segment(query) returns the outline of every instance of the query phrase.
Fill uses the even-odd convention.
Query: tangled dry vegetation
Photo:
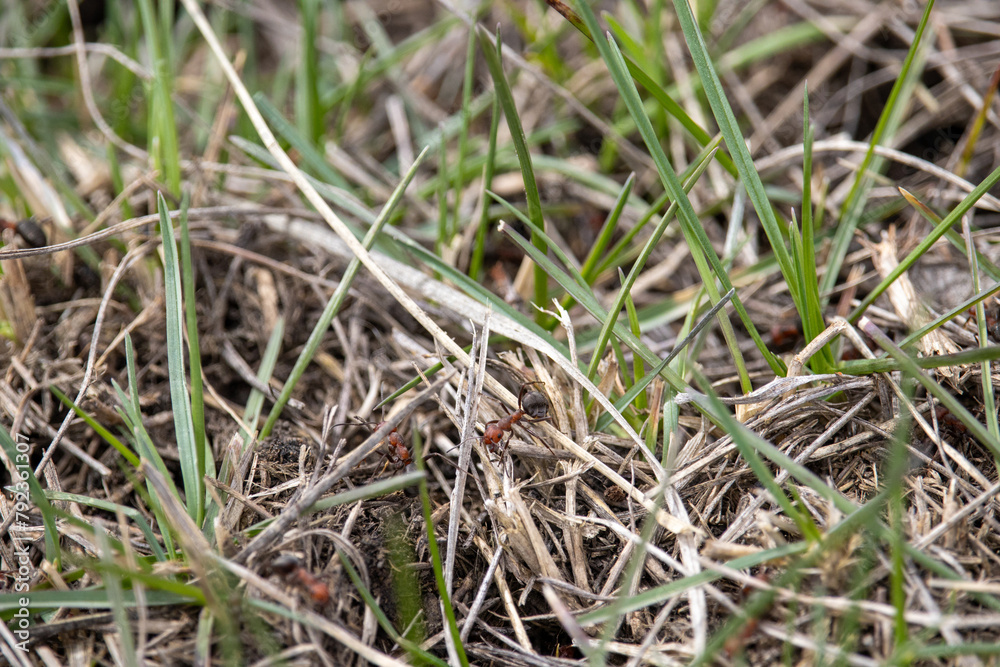
[[[583,372],[602,322],[574,300],[545,303],[559,347],[524,324],[535,319],[530,259],[492,225],[483,245],[494,309],[400,242],[383,241],[369,256],[270,435],[245,445],[240,427],[251,399],[270,409],[356,253],[304,200],[299,184],[247,146],[240,103],[229,88],[207,120],[180,123],[180,175],[187,195],[197,336],[204,387],[205,431],[219,477],[206,482],[208,503],[222,504],[208,531],[192,522],[175,492],[163,491],[163,522],[148,502],[168,482],[146,461],[136,468],[49,389],[56,387],[105,430],[133,433],[111,380],[129,388],[125,337],[132,339],[143,428],[180,489],[183,455],[176,438],[157,192],[174,212],[183,206],[142,148],[118,149],[119,173],[107,164],[108,134],[59,132],[60,175],[97,219],[67,215],[66,193],[34,165],[55,148],[13,93],[3,92],[4,185],[17,184],[18,195],[2,205],[7,219],[34,211],[49,245],[79,238],[78,253],[31,249],[31,226],[6,230],[1,301],[6,321],[0,392],[6,430],[31,446],[31,464],[58,515],[59,564],[46,561],[45,529],[36,498],[25,525],[15,524],[16,497],[2,496],[3,614],[15,630],[17,548],[30,548],[33,617],[27,655],[4,634],[10,664],[150,664],[393,664],[570,665],[587,657],[610,664],[995,665],[1000,634],[1000,532],[996,449],[978,361],[925,370],[981,423],[985,439],[900,368],[806,376],[821,346],[805,344],[787,283],[771,264],[767,238],[731,173],[713,161],[688,195],[768,349],[784,356],[789,373],[779,378],[735,315],[733,335],[756,391],[747,397],[718,319],[686,344],[674,367],[692,383],[683,394],[658,377],[617,420],[597,426],[634,380],[650,370],[625,343],[603,356],[592,385]],[[720,3],[708,35],[729,47],[718,70],[776,208],[788,220],[802,217],[802,83],[808,79],[814,132],[812,184],[819,230],[837,220],[922,14],[914,3],[763,2],[749,21],[739,3]],[[992,1],[939,3],[913,95],[876,159],[884,162],[823,314],[841,361],[881,354],[879,342],[841,320],[927,235],[931,225],[896,189],[901,186],[938,212],[949,212],[1000,163],[993,71],[1000,51],[1000,13]],[[538,184],[552,242],[579,263],[591,247],[622,183],[635,171],[617,239],[641,221],[663,190],[648,152],[615,107],[618,95],[602,63],[557,12],[532,3],[492,8],[480,23],[504,22],[505,59],[520,119],[537,153]],[[319,44],[322,57],[337,61],[357,98],[330,115],[337,137],[322,153],[342,183],[330,198],[340,218],[360,228],[370,224],[416,157],[415,144],[460,115],[467,26],[451,9],[410,2],[387,9],[355,2],[345,12],[353,31]],[[426,155],[391,224],[462,272],[468,269],[478,223],[468,223],[446,245],[435,235],[440,205],[463,220],[514,218],[482,195],[481,162],[456,181],[437,176],[463,159],[451,133],[443,148]],[[941,240],[870,306],[860,327],[898,341],[997,280],[974,287],[966,254]],[[663,235],[631,290],[632,306],[644,316],[640,339],[659,359],[681,346],[681,322],[706,297],[686,240],[675,224]],[[260,40],[257,67],[293,58],[302,32],[291,4],[259,3],[238,9]],[[202,119],[204,89],[225,84],[204,41],[192,37],[175,81],[178,110]],[[679,102],[707,124],[687,48],[668,6],[660,44]],[[923,357],[980,350],[976,319],[964,309],[918,344]],[[997,200],[988,193],[977,202],[969,233],[985,262],[996,261]],[[503,122],[494,192],[523,207],[523,181]],[[108,89],[107,66],[93,54],[82,77],[87,112],[60,102],[89,123]],[[823,33],[761,58],[739,48],[794,24]],[[679,172],[698,154],[674,120],[664,145]],[[71,55],[0,49],[0,67],[19,58],[76,68]],[[490,112],[473,115],[466,155],[486,156]],[[602,307],[612,304],[621,282],[613,266],[587,286]],[[163,525],[172,526],[179,556],[157,559],[149,537],[164,545]],[[257,377],[275,331],[283,332],[270,376]],[[495,447],[481,434],[490,421],[513,425]],[[474,73],[476,96],[493,87],[481,56]],[[833,236],[820,232],[815,251],[821,277]],[[148,534],[116,507],[135,508],[153,530]],[[987,300],[988,333],[996,338],[997,303]],[[641,231],[623,265],[627,272],[649,230]],[[394,58],[364,61],[365,48]],[[20,470],[5,451],[8,475]],[[625,29],[636,17],[622,6]],[[387,30],[363,31],[372,19]]]

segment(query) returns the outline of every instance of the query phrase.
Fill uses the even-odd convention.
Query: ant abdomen
[[[543,419],[548,416],[549,406],[547,398],[540,391],[529,391],[523,397],[521,406],[525,413],[533,420],[538,420]]]

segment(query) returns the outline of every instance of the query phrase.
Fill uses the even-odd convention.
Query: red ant
[[[390,464],[391,464],[397,469],[413,464],[412,455],[408,448],[403,441],[396,428],[393,428],[386,437],[385,441],[387,445],[386,455]],[[376,426],[376,430],[387,422],[381,422]]]
[[[271,564],[272,571],[297,584],[307,591],[311,600],[318,605],[324,605],[328,603],[331,597],[329,587],[305,568],[299,558],[291,554],[284,554],[275,558]]]
[[[953,414],[943,405],[940,405],[935,408],[935,413],[938,423],[945,426],[949,426],[959,433],[967,433],[967,428],[961,420]]]
[[[404,442],[397,428],[393,428],[384,439],[386,446],[385,456],[390,464],[397,470],[412,464],[413,460],[410,450]],[[359,419],[357,422],[370,428],[374,422],[367,422]],[[376,424],[372,432],[376,431],[383,426],[386,422],[383,421]],[[347,425],[352,422],[337,424],[338,425]]]
[[[757,615],[746,619],[746,623],[740,631],[728,637],[724,644],[723,650],[730,659],[739,652],[745,649],[746,645],[756,632],[761,622],[761,616]],[[741,597],[745,600],[753,591],[753,587],[748,583],[741,588]],[[770,582],[771,577],[769,573],[762,571],[757,577],[766,583]],[[761,612],[766,613],[767,609]],[[771,605],[767,605],[769,610]]]
[[[799,337],[802,336],[802,328],[800,320],[796,320],[793,322],[780,322],[774,325],[770,331],[771,343],[773,347],[780,351],[787,351],[791,349]]]
[[[984,312],[986,324],[986,330],[988,335],[993,337],[994,340],[1000,340],[1000,312],[997,308],[995,303],[991,303],[984,306]],[[977,317],[975,307],[969,310],[969,317],[967,324],[975,322]]]
[[[548,414],[549,405],[545,395],[538,391],[527,391],[527,386],[543,384],[540,382],[522,383],[518,397],[518,410],[499,420],[493,420],[486,423],[482,437],[482,442],[491,453],[498,453],[501,457],[506,446],[506,442],[501,443],[506,432],[513,432],[513,425],[527,416],[524,422],[535,423],[552,419]],[[540,440],[531,430],[523,427],[530,433]]]

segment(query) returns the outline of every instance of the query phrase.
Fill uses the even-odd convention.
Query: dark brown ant
[[[0,229],[11,229],[27,243],[30,248],[40,248],[47,245],[47,241],[46,236],[43,230],[33,218],[28,218],[18,222],[14,222],[0,218]]]
[[[552,419],[548,414],[549,405],[545,395],[538,391],[526,391],[529,386],[543,384],[540,382],[522,383],[518,397],[518,410],[499,420],[493,420],[486,423],[482,437],[483,444],[492,453],[497,453],[502,457],[506,444],[504,437],[507,432],[513,433],[513,425],[523,419],[527,423],[535,423]],[[537,438],[551,451],[551,448],[527,427],[522,425],[526,430]]]
[[[310,599],[317,605],[324,605],[328,603],[331,597],[329,587],[305,568],[299,558],[291,554],[282,554],[274,559],[271,564],[272,571],[284,577],[307,591]]]

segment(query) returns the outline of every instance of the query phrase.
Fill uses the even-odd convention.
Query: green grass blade
[[[334,507],[373,498],[377,498],[411,486],[415,485],[425,478],[425,474],[418,471],[413,471],[399,474],[342,492],[318,501],[305,510],[303,514],[321,511]]]
[[[469,149],[469,130],[472,119],[472,112],[471,108],[475,70],[476,36],[474,29],[469,28],[465,57],[465,65],[463,75],[462,92],[460,112],[460,123],[458,135],[458,153],[455,166],[452,187],[454,194],[454,203],[451,229],[455,232],[461,228],[461,211],[462,191],[464,183],[462,175],[465,170],[465,164]]]
[[[581,624],[586,626],[609,622],[624,614],[653,605],[659,604],[692,588],[721,579],[724,575],[713,570],[704,570],[697,574],[681,578],[666,584],[654,587],[628,598],[620,598],[614,602],[582,615],[578,619]],[[792,543],[737,558],[725,563],[726,567],[735,570],[745,570],[768,562],[804,554],[809,546],[805,543]]]
[[[990,346],[973,348],[956,353],[912,358],[912,362],[919,368],[927,370],[937,368],[956,367],[1000,360],[1000,346]],[[901,370],[904,366],[894,358],[879,358],[871,360],[866,359],[858,360],[843,361],[838,368],[840,372],[850,375],[867,375]]]
[[[167,355],[171,401],[179,457],[185,493],[186,510],[193,521],[200,526],[204,517],[205,503],[205,489],[203,477],[207,466],[205,448],[198,445],[194,431],[191,402],[187,385],[187,373],[185,365],[184,314],[181,285],[181,270],[174,232],[166,201],[162,194],[158,192],[158,205],[163,242],[167,345]]]
[[[598,274],[598,267],[604,256],[607,248],[610,244],[624,209],[635,183],[635,173],[631,172],[628,177],[615,201],[614,205],[605,220],[595,242],[581,266],[580,272],[587,284],[591,284]],[[567,309],[572,305],[564,302],[563,307]]]
[[[348,294],[351,285],[360,267],[360,261],[353,257],[342,277],[340,283],[328,302],[316,325],[311,333],[265,423],[261,429],[260,438],[267,437],[291,396],[297,382],[312,359],[333,319],[339,311]],[[378,217],[366,233],[362,243],[366,249],[370,249],[381,231],[402,199],[403,194],[416,172],[427,152],[426,147],[417,157],[410,169],[403,177],[382,209]]]
[[[631,333],[637,338],[641,336],[641,326],[631,294],[626,294],[625,307]],[[629,390],[643,378],[646,374],[644,364],[640,358],[634,358],[633,363],[633,375],[628,387]],[[648,407],[645,392],[637,393],[635,406],[637,410],[644,410]],[[654,423],[654,427],[649,431],[654,434],[653,441],[655,444],[655,433],[656,429]],[[620,273],[620,279],[624,284],[624,276]],[[625,366],[621,366],[624,372]]]
[[[119,414],[132,434],[135,446],[140,458],[140,466],[144,460],[160,471],[169,487],[171,494],[180,497],[169,471],[151,439],[143,424],[138,388],[134,349],[130,335],[126,334],[125,340],[126,356],[126,370],[129,382],[128,392],[124,390],[112,379],[112,385],[118,395],[121,405]],[[148,503],[155,516],[170,560],[176,558],[170,527],[164,517],[157,492],[147,480],[146,487],[149,493]]]
[[[301,10],[301,24],[302,32],[300,36],[301,53],[296,71],[295,108],[299,132],[313,145],[318,145],[323,134],[323,116],[319,100],[319,76],[318,72],[320,57],[317,47],[317,28],[319,21],[320,0],[300,0],[298,4]]]
[[[348,184],[328,163],[313,141],[308,140],[293,124],[289,123],[282,113],[274,106],[266,95],[259,91],[253,95],[253,100],[276,136],[280,137],[299,153],[304,167],[311,169],[320,180],[339,188],[349,188]],[[264,150],[264,155],[271,159],[271,155]]]
[[[594,275],[598,274],[623,261],[637,234],[656,216],[658,211],[671,200],[669,193],[663,192],[653,203],[648,206],[647,211],[642,217],[606,254],[595,271]],[[722,136],[718,136],[709,142],[687,167],[681,175],[681,181],[687,194],[698,180],[691,175],[702,168],[701,166],[711,153],[721,145]]]
[[[975,294],[968,299],[907,336],[898,344],[901,348],[906,349],[931,331],[939,327],[963,313],[975,307],[991,296],[1000,292],[1000,282]]]
[[[138,7],[144,34],[154,70],[154,78],[149,102],[150,114],[150,153],[154,159],[154,165],[163,175],[170,190],[174,195],[179,195],[181,190],[180,157],[177,129],[175,121],[172,96],[173,82],[169,55],[170,47],[168,38],[164,39],[164,33],[169,34],[169,28],[158,23],[150,0],[138,0]]]
[[[546,229],[542,212],[541,203],[527,142],[510,87],[503,70],[501,55],[502,40],[498,31],[493,45],[486,32],[479,33],[480,45],[493,80],[495,92],[503,111],[517,155],[524,185],[529,218],[537,228]],[[547,281],[544,273],[537,265],[534,274],[534,302],[540,307],[547,305]],[[546,247],[540,237],[533,235],[532,242],[535,247],[544,252]],[[547,317],[540,310],[535,319],[540,323],[547,321]]]
[[[166,560],[166,554],[160,546],[143,514],[137,508],[122,505],[106,500],[78,494],[60,491],[48,491],[44,493],[49,500],[71,502],[96,508],[111,513],[121,512],[136,524],[142,533],[158,561]]]
[[[801,296],[798,292],[794,269],[780,227],[756,169],[722,85],[715,70],[700,30],[696,23],[686,0],[674,0],[675,9],[691,55],[702,82],[706,96],[737,170],[757,213],[769,241],[776,260],[798,311],[803,312]]]
[[[501,222],[500,231],[506,234],[554,279],[599,321],[606,321],[608,314],[590,291],[583,289],[545,255],[540,253],[525,239]],[[625,327],[615,320],[611,328],[617,337],[628,345],[648,363],[652,365],[659,364],[660,360],[648,348]],[[661,373],[670,385],[678,391],[684,391],[687,383],[668,367],[664,367]]]
[[[432,517],[433,509],[429,494],[426,478],[422,478],[419,485],[419,490],[423,512],[424,523],[428,540],[426,544],[445,617],[446,632],[450,635],[453,647],[460,665],[468,667],[469,663],[460,634],[443,571],[443,567]],[[424,460],[419,451],[415,451],[414,459],[420,472],[425,473]]]
[[[981,365],[981,381],[983,396],[983,404],[990,407],[985,408],[985,416],[988,432],[1000,443],[1000,426],[998,420],[991,365],[991,361],[984,361]],[[963,217],[963,230],[967,244],[967,256],[969,260],[973,289],[976,293],[981,290],[979,269],[975,244],[968,226],[968,217]],[[980,300],[976,305],[977,326],[980,348],[988,347],[987,319],[983,304]],[[1000,457],[996,462],[1000,470]]]
[[[590,285],[585,280],[577,267],[573,258],[569,257],[558,244],[553,243],[544,230],[538,227],[524,214],[511,204],[494,192],[488,191],[488,195],[529,228],[533,239],[536,235],[541,239],[545,246],[562,264],[568,274],[582,287],[589,289]]]
[[[732,285],[686,194],[676,173],[671,166],[654,131],[633,83],[626,72],[621,54],[613,40],[597,40],[595,43],[607,65],[612,78],[632,116],[656,166],[662,183],[672,199],[678,206],[677,215],[686,239],[698,266],[705,287],[713,303],[718,301],[720,295],[712,275],[720,281],[725,291],[731,289]],[[784,373],[783,366],[768,350],[737,296],[733,302],[739,316],[761,353],[776,373]],[[734,360],[738,367],[742,364],[742,357],[730,323],[725,313],[720,313],[720,324]],[[583,17],[592,32],[597,33],[599,29],[596,19],[585,2],[578,2]],[[750,391],[749,379],[744,368],[740,374],[745,391]],[[774,217],[768,202],[765,212]],[[782,241],[779,249],[787,255]],[[759,184],[759,177],[753,172],[754,177]],[[762,222],[766,215],[760,214]],[[751,199],[755,194],[750,190]]]
[[[190,243],[190,233],[187,214],[189,198],[186,191],[181,204],[180,227],[181,236],[180,245],[182,292],[184,298],[185,320],[185,329],[190,372],[190,387],[191,415],[196,447],[201,452],[200,459],[205,462],[201,472],[215,478],[216,473],[213,453],[206,436],[204,397],[201,356],[198,331],[196,306],[197,300],[194,282],[194,273]]]
[[[869,148],[859,168],[851,189],[841,209],[841,215],[828,257],[826,270],[821,286],[821,292],[829,292],[835,285],[842,264],[864,209],[872,181],[869,170],[876,161],[875,149],[897,123],[908,97],[903,95],[904,90],[911,88],[920,68],[916,66],[918,56],[926,47],[922,38],[928,24],[931,12],[935,4],[934,0],[928,0],[900,72],[890,92],[869,143]]]
[[[715,277],[719,278],[727,290],[732,286],[704,231],[676,173],[668,162],[636,90],[624,70],[624,62],[615,42],[610,40],[606,43],[599,39],[598,45],[614,80],[656,164],[662,182],[678,208],[677,214],[684,234],[704,285],[713,303],[719,300],[720,294],[715,284]],[[732,325],[727,315],[722,311],[719,318],[722,331],[737,369],[744,392],[752,391],[752,387]],[[585,20],[595,22],[591,29],[596,29],[596,22],[586,4],[582,4]],[[744,321],[749,331],[753,329],[753,324],[747,316]],[[765,357],[769,355],[761,340],[761,350]]]
[[[46,590],[32,591],[30,597],[30,609],[37,611],[60,608],[90,610],[112,608],[107,591],[102,588],[90,588],[81,590]],[[204,604],[204,599],[197,587],[186,587],[186,593],[178,593],[173,591],[157,590],[145,592],[145,602],[148,607],[196,604]],[[0,594],[0,612],[24,608],[19,601],[23,594],[6,594]],[[125,589],[122,593],[122,603],[130,608],[136,607],[135,591]]]
[[[481,280],[483,268],[483,260],[485,253],[486,238],[489,227],[489,207],[486,200],[486,194],[492,187],[497,151],[497,138],[499,126],[500,107],[498,98],[494,96],[489,135],[489,141],[483,175],[482,209],[477,230],[468,274],[471,279],[477,282]]]
[[[988,113],[996,96],[1000,80],[1000,66],[994,72],[987,90],[983,97],[980,107],[967,134],[966,144],[962,152],[960,160],[955,170],[956,176],[964,176],[975,153],[975,149],[979,137],[987,119]]]
[[[58,389],[55,385],[51,385],[49,389],[65,406],[74,411],[75,414],[82,419],[103,439],[110,445],[117,450],[128,463],[134,467],[138,467],[140,461],[137,455],[102,425],[78,406],[71,399]]]
[[[9,471],[11,478],[13,520],[27,524],[27,513],[33,507],[38,509],[42,516],[45,541],[45,558],[58,566],[61,561],[60,538],[53,509],[35,475],[31,467],[31,446],[25,441],[15,442],[5,426],[0,426],[0,443],[8,461],[14,464],[14,470]]]
[[[859,322],[859,328],[867,334],[899,363],[903,372],[913,377],[923,385],[927,391],[940,401],[969,431],[976,439],[993,453],[994,457],[1000,459],[1000,441],[987,431],[985,427],[950,393],[923,372],[918,363],[895,344],[873,323],[864,316]],[[982,352],[982,348],[973,351]]]
[[[990,175],[962,200],[946,217],[942,219],[921,243],[916,247],[863,299],[859,305],[850,315],[848,319],[852,323],[857,321],[868,307],[904,272],[910,268],[921,256],[975,205],[977,201],[993,187],[1000,179],[1000,165]],[[917,207],[923,212],[927,212],[923,208]]]
[[[279,317],[269,339],[268,344],[262,357],[257,377],[263,386],[267,386],[277,364],[280,354],[281,346],[284,339],[285,323],[284,317]],[[264,403],[265,395],[255,387],[251,392],[244,411],[244,424],[252,428],[258,422]],[[244,449],[251,444],[253,434],[242,431],[244,439]]]
[[[712,322],[716,315],[734,296],[735,290],[731,289],[703,316],[686,337],[677,343],[671,353],[640,379],[620,398],[614,404],[616,409],[620,412],[635,399],[638,394],[643,391],[655,377],[659,376],[680,353]],[[605,413],[598,419],[595,427],[595,431],[602,431],[608,427],[613,419],[611,413]]]
[[[710,135],[688,115],[686,111],[674,100],[645,72],[633,62],[627,61],[628,72],[661,106],[666,112],[678,120],[681,124],[696,140],[703,147],[711,141]],[[562,15],[588,39],[597,44],[593,36],[602,32],[588,21],[583,20],[564,3],[560,0],[546,0],[546,2]],[[726,170],[735,175],[736,171],[732,161],[727,154],[721,153],[717,154],[719,162]]]
[[[815,254],[816,250],[814,216],[812,193],[812,149],[814,130],[810,119],[808,89],[803,91],[803,119],[804,127],[803,150],[803,179],[801,221],[801,235],[798,255],[799,259],[796,272],[800,279],[800,290],[802,301],[801,318],[806,342],[812,341],[825,330],[822,301],[819,291],[819,279],[817,271]],[[821,364],[816,367],[817,372],[830,372],[834,366],[834,359],[829,347],[825,345],[818,358],[814,357]]]

